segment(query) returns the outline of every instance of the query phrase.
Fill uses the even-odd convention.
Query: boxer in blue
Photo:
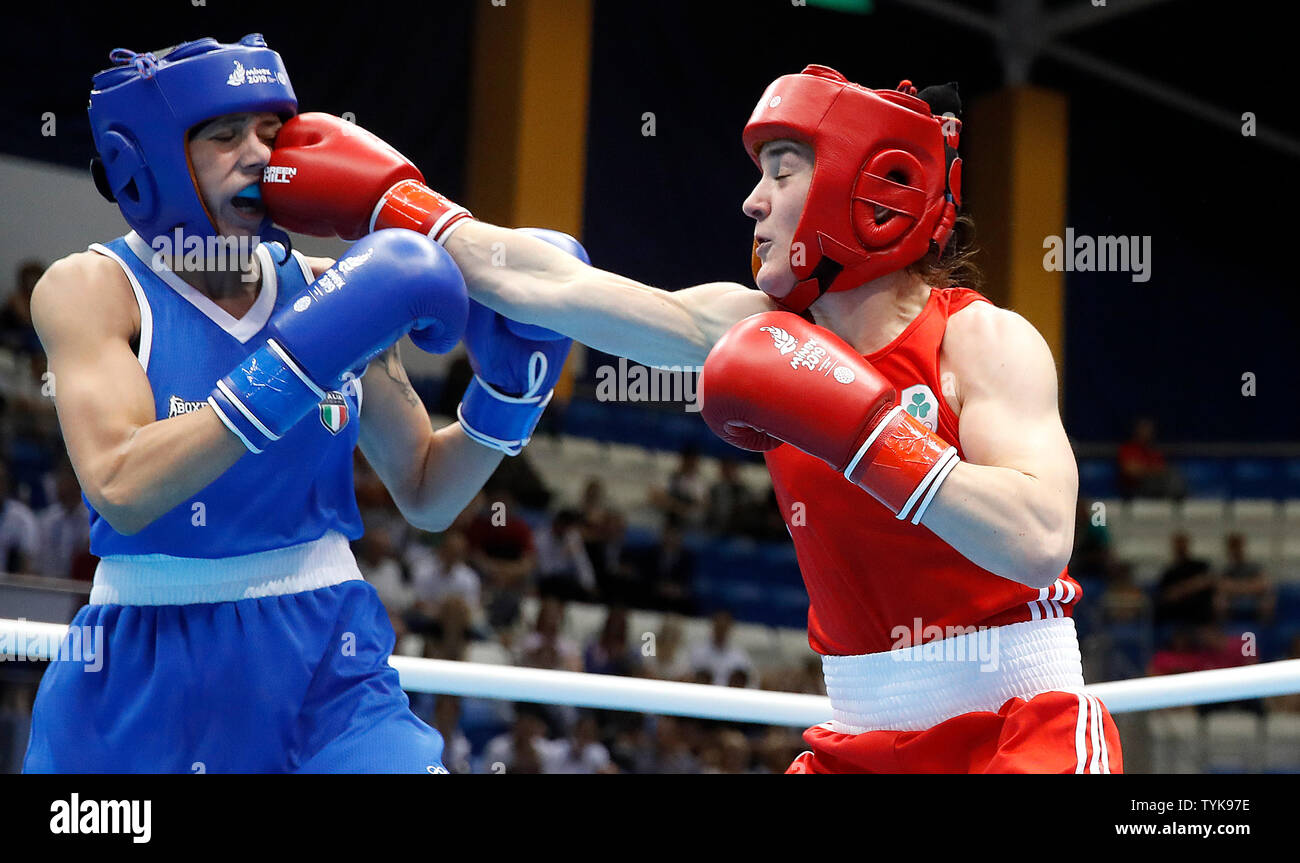
[[[98,156],[91,169],[100,192],[117,203],[132,232],[56,262],[35,289],[31,310],[52,371],[60,426],[90,510],[92,551],[101,558],[89,600],[72,624],[103,629],[102,655],[87,663],[52,662],[38,690],[25,772],[441,772],[442,737],[413,715],[388,660],[395,638],[377,594],[361,577],[347,544],[363,531],[351,481],[353,450],[358,444],[411,524],[436,532],[452,522],[505,455],[526,444],[557,380],[570,341],[546,330],[520,328],[467,298],[462,275],[441,247],[412,230],[384,229],[359,239],[338,262],[303,256],[269,223],[258,187],[281,124],[298,111],[283,61],[255,34],[231,45],[206,38],[154,54],[113,51],[114,66],[94,77],[89,113]],[[441,354],[465,340],[477,375],[456,422],[435,432],[403,369],[395,342],[408,333],[418,348]],[[540,236],[580,255],[573,238],[541,231]]]

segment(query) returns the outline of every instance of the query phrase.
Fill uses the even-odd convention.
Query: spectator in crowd
[[[628,554],[629,560],[637,574],[638,585],[635,602],[642,607],[689,615],[695,611],[692,587],[695,573],[695,560],[693,552],[684,546],[684,536],[681,528],[671,522],[664,527],[659,544],[630,550]]]
[[[698,528],[703,521],[708,490],[705,479],[700,471],[698,450],[691,444],[681,449],[679,465],[670,476],[666,489],[655,488],[651,490],[650,502],[664,514],[668,523],[676,523]]]
[[[28,260],[19,265],[16,284],[0,310],[0,349],[6,349],[17,355],[30,358],[43,356],[43,349],[33,325],[30,310],[30,301],[34,288],[46,269],[42,261]]]
[[[40,538],[38,520],[30,508],[16,497],[12,486],[8,464],[0,457],[0,571],[8,573],[36,574],[38,565]]]
[[[716,768],[710,772],[726,774],[744,774],[750,772],[751,748],[748,740],[740,730],[733,728],[723,728],[716,731],[713,751],[717,753]]]
[[[596,573],[584,543],[579,512],[574,509],[564,509],[556,513],[547,529],[535,535],[537,559],[537,587],[540,594],[573,601],[590,601],[595,599],[597,591]]]
[[[1272,621],[1275,607],[1276,596],[1274,587],[1266,576],[1261,564],[1246,559],[1244,535],[1234,532],[1226,538],[1228,562],[1218,581],[1219,592],[1217,596],[1221,618],[1235,622],[1266,625]]]
[[[663,618],[659,631],[651,643],[653,647],[642,656],[643,671],[647,676],[664,680],[684,681],[691,673],[688,655],[684,649],[684,640],[682,620],[679,616],[670,614]]]
[[[498,490],[491,501],[481,492],[458,518],[454,526],[463,531],[469,544],[468,562],[484,578],[485,606],[490,626],[500,630],[512,627],[518,621],[520,605],[536,567],[537,560],[532,531],[515,507],[511,495],[503,490]]]
[[[1163,454],[1155,445],[1156,428],[1154,420],[1140,417],[1135,423],[1132,435],[1118,450],[1118,482],[1122,496],[1128,499],[1136,497],[1172,498],[1181,499],[1185,492],[1182,480],[1178,473],[1168,465]]]
[[[490,499],[501,499],[507,495],[512,503],[520,508],[531,523],[536,524],[544,517],[554,495],[533,465],[529,453],[526,449],[518,455],[504,459],[484,485],[484,491]]]
[[[804,747],[802,739],[797,732],[777,727],[768,727],[762,734],[755,748],[755,753],[758,763],[752,772],[770,774],[784,774],[786,768]]]
[[[1115,561],[1107,570],[1108,578],[1105,591],[1099,599],[1103,623],[1108,624],[1140,623],[1145,617],[1150,604],[1146,593],[1135,583],[1132,564],[1126,561]]]
[[[471,747],[465,734],[460,730],[461,702],[460,697],[448,695],[438,695],[434,709],[434,727],[443,736],[444,746],[442,762],[451,774],[471,774]]]
[[[411,576],[413,600],[404,617],[408,630],[424,636],[424,654],[427,658],[462,660],[471,639],[485,637],[485,625],[481,601],[479,576],[466,562],[468,543],[461,531],[451,528],[443,534],[441,543],[432,551],[422,543],[415,543],[407,550],[406,563]]]
[[[618,580],[624,575],[621,563],[621,556],[626,527],[626,521],[622,514],[608,502],[604,486],[598,478],[590,477],[584,486],[579,506],[582,533],[588,557],[593,566],[600,592],[604,595],[606,581]]]
[[[1188,535],[1180,532],[1172,537],[1173,560],[1160,576],[1155,603],[1155,621],[1158,626],[1170,625],[1177,629],[1195,631],[1215,623],[1217,581],[1207,561],[1190,557]]]
[[[579,718],[569,739],[542,742],[539,749],[542,753],[544,772],[550,774],[602,774],[619,773],[618,768],[612,763],[609,751],[599,740],[597,723],[593,715],[584,712]]]
[[[757,502],[753,493],[740,478],[738,462],[733,459],[724,459],[718,462],[719,477],[708,490],[705,527],[715,533],[735,535],[750,535],[754,528],[754,516]]]
[[[432,549],[422,543],[415,543],[407,550],[406,561],[411,573],[416,610],[425,616],[436,617],[441,606],[450,597],[458,597],[471,609],[481,608],[481,585],[479,576],[468,563],[469,543],[463,532],[453,527],[441,534],[441,541]]]
[[[399,639],[407,632],[404,618],[414,599],[410,576],[399,555],[386,528],[367,525],[361,538],[353,542],[353,550],[361,574],[375,589],[384,605],[396,634]]]
[[[81,496],[81,489],[71,464],[65,458],[55,472],[55,500],[38,515],[40,561],[39,572],[47,577],[60,578],[86,577],[90,575],[87,569],[90,562],[88,513]]]
[[[627,608],[616,605],[609,607],[601,633],[589,644],[584,652],[584,670],[590,673],[636,676],[641,670],[640,654],[635,646],[629,644]]]
[[[483,760],[486,771],[490,773],[539,774],[544,772],[543,750],[547,742],[545,721],[535,705],[515,704],[516,718],[511,730],[492,739],[485,748]]]
[[[694,674],[715,685],[723,686],[731,683],[733,671],[741,670],[749,677],[753,669],[753,662],[746,651],[730,644],[733,621],[729,612],[722,610],[713,614],[711,638],[694,646],[690,652],[689,664]]]
[[[563,620],[565,608],[563,603],[553,597],[543,597],[539,602],[533,630],[526,635],[519,646],[517,664],[528,667],[577,671],[582,671],[582,654],[578,647],[562,633]]]
[[[648,741],[645,735],[637,737],[631,759],[636,773],[651,774],[694,774],[700,772],[700,765],[692,750],[687,734],[686,721],[669,715],[647,717]]]

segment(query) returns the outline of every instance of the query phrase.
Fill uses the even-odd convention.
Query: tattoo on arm
[[[390,379],[397,383],[402,394],[411,406],[423,409],[423,405],[410,383],[399,356],[399,345],[395,343],[391,348],[384,352],[381,359],[384,372]]]

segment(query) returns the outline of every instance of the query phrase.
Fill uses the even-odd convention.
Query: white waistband
[[[823,672],[834,718],[825,726],[838,733],[855,734],[877,730],[923,730],[963,713],[996,710],[1011,697],[1029,698],[1047,691],[1081,691],[1084,686],[1078,642],[1072,617],[1042,619],[984,629],[910,647],[864,655],[823,657]]]
[[[152,605],[177,605],[237,601],[243,599],[303,592],[362,578],[345,536],[336,532],[330,532],[316,540],[280,549],[217,559],[186,558],[160,554],[111,556],[103,558],[96,569],[89,604]]]

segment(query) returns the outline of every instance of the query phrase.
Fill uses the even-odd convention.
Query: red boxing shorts
[[[963,713],[922,731],[869,731],[857,734],[839,733],[828,728],[831,722],[808,729],[803,738],[812,749],[801,754],[785,772],[797,773],[1123,773],[1119,734],[1107,709],[1096,697],[1081,693],[1052,691],[1039,694],[1028,700],[1017,697],[1007,700],[997,712],[983,711]]]

